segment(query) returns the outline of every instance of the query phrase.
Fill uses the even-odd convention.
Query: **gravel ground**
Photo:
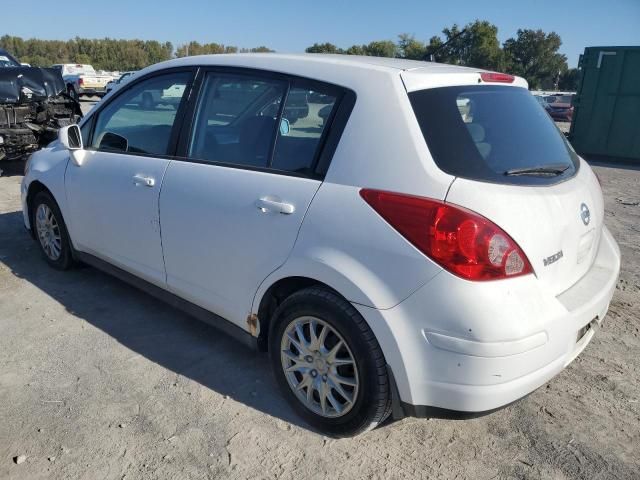
[[[526,398],[487,417],[466,421],[407,419],[386,425],[355,439],[332,440],[312,432],[291,413],[277,390],[264,355],[251,353],[217,331],[90,267],[60,273],[48,268],[22,225],[19,201],[20,165],[2,164],[6,174],[0,178],[0,479],[327,478],[467,478],[640,479],[640,324],[640,170],[595,166],[602,180],[606,203],[606,222],[622,248],[623,270],[604,326],[580,357],[556,378]]]

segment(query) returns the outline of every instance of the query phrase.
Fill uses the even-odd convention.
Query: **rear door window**
[[[277,136],[276,145],[271,167],[278,170],[306,174],[311,174],[321,141],[336,105],[336,94],[325,88],[321,87],[310,88],[294,83],[289,90],[282,113],[283,120]]]
[[[439,168],[452,175],[475,180],[512,184],[547,184],[556,183],[574,175],[579,165],[576,155],[561,132],[557,128],[544,109],[526,89],[514,87],[477,85],[446,87],[421,90],[409,93],[410,100],[429,150]]]
[[[260,169],[299,176],[316,176],[315,169],[324,141],[343,93],[341,88],[311,80],[247,73],[229,73],[213,71],[206,74],[195,108],[195,117],[186,152],[189,159],[233,166]]]
[[[268,166],[273,142],[276,131],[279,106],[285,96],[287,84],[282,81],[247,75],[238,75],[211,73],[206,77],[196,113],[195,128],[190,142],[188,154],[189,158],[206,161],[252,167],[264,168]]]

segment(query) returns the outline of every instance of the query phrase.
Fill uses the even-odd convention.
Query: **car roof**
[[[241,53],[239,54],[224,54],[202,55],[173,59],[150,66],[139,72],[139,77],[161,70],[170,68],[203,66],[232,67],[261,70],[297,76],[335,84],[358,91],[372,91],[375,77],[379,79],[394,77],[402,80],[407,92],[430,87],[477,83],[479,79],[478,74],[487,71],[482,69],[422,61],[382,57],[345,55],[337,54],[315,54]],[[518,76],[511,86],[527,87],[526,81]]]
[[[163,62],[156,65],[165,68],[176,66],[201,65],[220,65],[262,68],[269,68],[273,70],[290,70],[297,67],[303,69],[307,66],[320,64],[338,66],[360,70],[384,70],[395,73],[402,71],[422,69],[426,73],[430,71],[441,73],[456,73],[485,71],[480,69],[465,67],[415,60],[381,57],[334,54],[303,53],[297,54],[262,53],[241,53],[239,54],[225,54],[203,55],[184,57]]]

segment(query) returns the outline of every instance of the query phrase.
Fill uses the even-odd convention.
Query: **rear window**
[[[563,135],[557,128],[545,110],[527,90],[518,87],[476,85],[437,88],[422,90],[409,93],[410,100],[426,142],[435,161],[440,169],[452,175],[469,179],[499,183],[535,185],[557,183],[574,175],[579,165],[577,157]]]

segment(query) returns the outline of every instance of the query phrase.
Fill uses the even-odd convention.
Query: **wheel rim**
[[[36,211],[36,228],[40,244],[47,257],[54,261],[59,260],[62,250],[62,245],[60,229],[59,225],[52,210],[45,204],[40,204]]]
[[[296,396],[308,409],[321,416],[329,418],[341,417],[351,410],[357,398],[359,387],[358,369],[353,355],[347,344],[339,333],[327,323],[315,317],[305,316],[293,320],[285,329],[281,342],[281,366],[290,387]]]

